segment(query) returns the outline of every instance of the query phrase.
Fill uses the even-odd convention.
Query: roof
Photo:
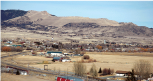
[[[125,74],[131,72],[129,71],[125,71],[117,70],[116,73],[121,74]]]
[[[68,76],[57,76],[59,77],[71,80],[76,81],[84,81],[84,80],[76,77]]]
[[[61,52],[57,52],[53,51],[49,51],[46,53],[63,53]]]
[[[62,58],[60,57],[53,57],[54,60],[60,60]]]

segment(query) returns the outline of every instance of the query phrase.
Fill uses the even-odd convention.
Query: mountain
[[[1,10],[1,21],[2,21],[14,18],[16,17],[25,15],[27,12],[28,11],[18,10]]]
[[[2,28],[2,30],[7,28],[8,27],[15,27],[20,29],[33,30],[49,31],[51,33],[55,33],[55,32],[61,35],[64,34],[75,34],[79,36],[80,35],[87,35],[91,37],[103,37],[122,38],[126,38],[126,36],[145,37],[152,37],[153,35],[153,29],[143,26],[138,26],[132,22],[128,23],[121,22],[117,22],[113,20],[109,20],[105,18],[93,19],[95,18],[79,17],[75,16],[71,17],[58,17],[54,15],[50,14],[46,11],[37,11],[29,10],[31,11],[13,10],[1,10],[2,14],[1,13],[2,20],[1,24]],[[4,18],[5,17],[7,18]]]

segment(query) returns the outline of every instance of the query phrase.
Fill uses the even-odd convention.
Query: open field
[[[149,57],[153,57],[153,53],[147,52],[129,52],[131,53],[125,52],[86,52],[86,54],[90,54],[94,55],[98,54],[103,55],[118,55],[131,56],[142,56]]]
[[[17,75],[13,74],[13,75],[9,73],[1,73],[1,81],[55,81],[55,78],[51,77],[35,76],[32,76],[28,75],[24,76],[26,75]]]
[[[102,69],[106,68],[110,68],[115,70],[113,71],[119,70],[123,70],[128,71],[132,69],[133,65],[134,62],[140,59],[147,60],[151,62],[153,66],[153,56],[152,58],[153,53],[121,53],[109,52],[103,53],[105,52],[100,53],[94,52],[86,52],[86,54],[90,56],[93,59],[95,59],[99,62],[94,62],[95,66],[96,64],[97,70],[101,67]],[[52,58],[47,58],[39,56],[28,56],[30,55],[23,56],[19,55],[21,56],[16,56],[16,58],[12,59],[16,62],[18,62],[27,67],[27,63],[31,64],[29,65],[31,66],[39,68],[44,68],[44,66],[45,64],[39,64],[37,63],[42,63],[42,61],[47,61],[52,64],[47,64],[48,65],[48,69],[56,70],[67,71],[67,69],[72,72],[73,70],[73,61],[77,61],[81,60],[82,57],[76,56],[74,57],[70,57],[70,58],[72,62],[64,62],[66,63],[60,62],[51,62]],[[91,67],[93,63],[83,63],[87,66],[87,70],[88,72]],[[149,56],[149,57],[147,56],[148,54]],[[135,56],[132,56],[133,55]]]
[[[83,39],[83,37],[81,36],[74,36],[70,37],[69,34],[59,34],[49,35],[53,33],[54,32],[39,31],[38,29],[37,32],[44,33],[48,33],[48,35],[44,34],[39,34],[30,32],[30,30],[22,29],[22,30],[11,28],[8,27],[6,30],[1,30],[1,38],[4,39],[2,38],[16,39],[17,37],[22,38],[28,39],[29,40],[33,40],[37,39],[42,40],[47,40],[45,39],[51,40],[53,36],[54,40],[55,41],[59,41],[63,43],[63,44],[66,43],[72,43],[66,39],[80,40],[79,41],[80,45],[82,43],[95,43],[91,41],[98,41],[109,40],[111,42],[123,42],[125,41],[129,43],[134,42],[144,43],[149,43],[147,44],[148,46],[150,41],[151,43],[152,41],[152,37],[136,37],[136,36],[134,37],[128,36],[125,38],[115,38],[106,36],[102,37],[95,37],[88,39]],[[135,38],[136,39],[131,39],[131,38]],[[141,40],[144,39],[146,40]]]
[[[16,54],[21,52],[1,52],[1,57],[11,55]]]

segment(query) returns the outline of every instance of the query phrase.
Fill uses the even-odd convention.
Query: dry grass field
[[[86,63],[84,63],[87,67],[87,73],[91,67],[93,63],[96,65],[97,69],[97,70],[101,67],[102,69],[107,68],[115,69],[114,70],[114,71],[118,70],[122,70],[129,71],[132,69],[133,65],[134,62],[140,59],[142,59],[150,61],[152,64],[153,66],[153,53],[123,53],[107,52],[103,53],[105,52],[87,52],[85,53],[91,57],[89,58],[95,59],[99,62]],[[60,62],[51,62],[52,58],[47,58],[39,56],[32,56],[26,55],[28,56],[22,56],[20,55],[13,59],[14,61],[19,62],[27,67],[27,63],[31,64],[29,65],[31,66],[39,68],[44,68],[44,64],[39,64],[37,63],[42,63],[42,61],[47,61],[52,64],[47,64],[49,69],[56,70],[67,71],[67,69],[72,72],[73,70],[73,62],[76,61],[80,61],[82,57],[77,56],[73,57],[70,57],[70,58],[72,62],[64,62],[66,63]]]
[[[1,73],[1,81],[55,81],[55,78],[51,77],[35,76],[33,76],[25,75],[27,76],[23,75],[17,75],[13,74],[13,75],[9,73]]]
[[[91,59],[96,59],[97,62],[87,63],[83,63],[86,65],[87,69],[86,71],[89,72],[90,69],[93,63],[96,65],[97,70],[99,70],[100,66],[102,69],[107,68],[114,69],[114,71],[119,70],[130,71],[133,67],[133,63],[138,60],[140,59],[147,60],[151,62],[153,68],[153,53],[130,53],[122,52],[124,53],[118,52],[86,52],[86,55],[89,55]],[[74,61],[79,61],[83,58],[79,56],[70,57],[70,58],[72,62],[57,62],[59,61],[54,62],[50,61],[53,59],[51,58],[46,58],[42,56],[32,56],[28,55],[22,56],[24,55],[13,56],[13,61],[17,62],[19,64],[17,65],[22,65],[26,67],[27,67],[28,62],[30,64],[28,65],[34,67],[38,68],[42,68],[43,70],[45,64],[39,64],[37,63],[42,63],[43,61],[47,61],[51,64],[46,64],[48,65],[48,69],[50,69],[58,71],[60,70],[61,71],[68,71],[66,70],[73,72],[73,67]],[[7,54],[2,52],[1,54],[3,55]],[[8,80],[4,80],[2,81],[6,81]],[[16,54],[14,53],[12,53],[12,54]],[[3,74],[2,77],[4,77]],[[10,53],[11,55],[11,51]],[[153,70],[152,71],[153,73]]]

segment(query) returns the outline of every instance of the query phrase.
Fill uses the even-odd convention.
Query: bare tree
[[[93,64],[90,70],[90,74],[94,77],[97,77],[98,76],[98,72],[97,72],[95,64]]]
[[[145,79],[149,78],[149,77],[151,70],[151,63],[149,61],[145,60],[138,60],[140,61],[136,61],[134,64],[134,69],[137,74],[138,72],[139,77],[140,75],[140,81],[141,79]]]
[[[75,62],[73,68],[75,74],[79,76],[84,76],[84,75],[86,71],[86,67],[83,63],[77,62]]]
[[[80,49],[76,49],[75,52],[76,54],[80,54],[81,52],[81,50]]]

